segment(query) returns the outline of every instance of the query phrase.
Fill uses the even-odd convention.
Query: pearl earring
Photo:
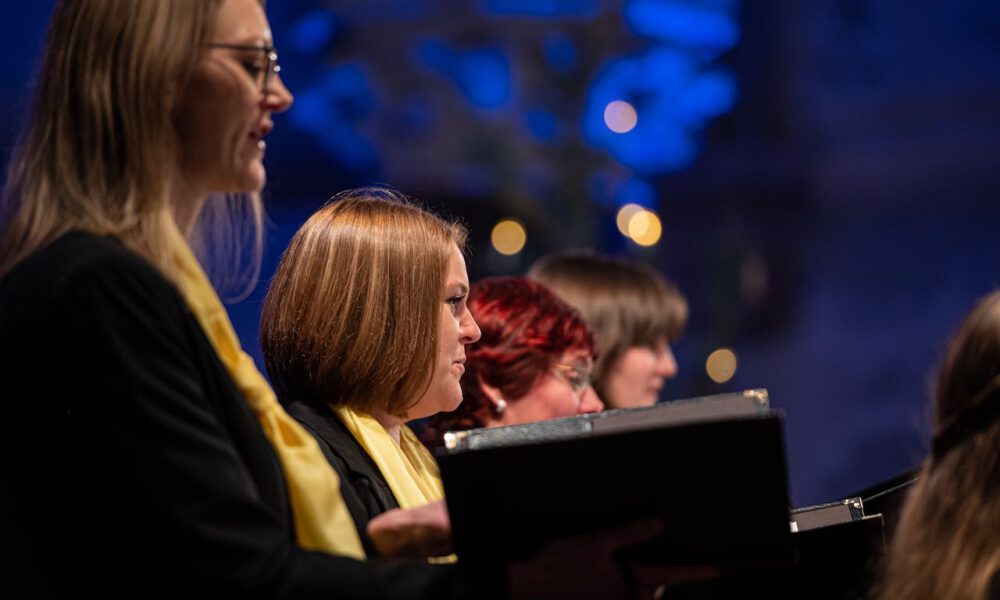
[[[503,398],[498,398],[494,403],[494,410],[498,415],[503,414],[507,407],[507,403]]]

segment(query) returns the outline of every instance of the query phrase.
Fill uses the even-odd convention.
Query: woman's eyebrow
[[[464,295],[468,294],[469,289],[467,284],[463,282],[459,281],[455,281],[450,283],[446,286],[450,292],[453,291],[458,294]]]

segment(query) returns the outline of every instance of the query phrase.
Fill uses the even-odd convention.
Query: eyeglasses
[[[562,377],[570,386],[573,391],[577,393],[583,393],[591,384],[591,368],[577,365],[557,364],[552,367],[554,372]]]
[[[274,75],[278,74],[281,68],[278,62],[278,56],[274,47],[269,45],[265,46],[234,44],[213,43],[206,45],[209,47],[245,51],[255,51],[263,53],[266,61],[263,67],[258,64],[244,64],[244,67],[257,83],[261,92],[266,94],[269,90],[269,87]]]

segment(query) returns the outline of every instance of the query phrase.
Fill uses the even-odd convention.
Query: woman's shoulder
[[[376,464],[335,413],[328,407],[298,400],[286,404],[286,411],[301,424],[316,438],[328,460],[341,476],[353,481],[368,480],[388,491],[388,485]]]
[[[65,283],[67,279],[80,274],[89,276],[98,272],[123,275],[128,273],[153,279],[162,279],[158,271],[146,260],[126,248],[116,239],[81,231],[70,231],[29,256],[14,268],[5,278],[40,279],[56,283]]]
[[[176,336],[193,328],[184,326],[190,319],[185,303],[176,288],[151,264],[113,239],[80,232],[70,232],[26,258],[0,280],[0,337],[18,346],[31,345],[39,337],[48,339],[49,344],[64,344],[94,335],[92,329],[97,327],[102,338],[111,338],[118,332],[135,333],[144,332],[149,336]]]
[[[325,453],[333,455],[331,462],[335,460],[341,464],[337,466],[351,470],[367,473],[371,470],[369,466],[370,460],[362,448],[333,411],[328,407],[300,400],[294,400],[286,404],[286,411],[314,435],[321,444]]]
[[[68,297],[75,303],[108,297],[123,301],[133,298],[145,304],[157,304],[164,301],[174,302],[177,297],[175,288],[148,261],[126,248],[115,239],[72,230],[26,258],[0,280],[0,310],[18,312],[44,309]]]

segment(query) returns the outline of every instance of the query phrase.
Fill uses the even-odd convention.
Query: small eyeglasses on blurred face
[[[278,62],[278,56],[273,46],[267,45],[263,46],[235,44],[212,43],[206,45],[211,48],[218,48],[250,52],[261,52],[264,57],[264,63],[244,63],[244,67],[257,83],[259,90],[266,94],[269,90],[274,76],[280,72],[281,68]]]
[[[585,391],[591,384],[591,366],[560,364],[553,365],[553,371],[566,381],[574,392],[581,393]]]

